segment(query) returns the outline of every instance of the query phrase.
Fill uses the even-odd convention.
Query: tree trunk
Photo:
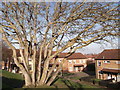
[[[29,75],[28,74],[24,74],[25,80],[25,86],[29,86],[32,85],[31,79]]]
[[[39,83],[39,85],[41,85],[45,84],[45,82],[48,70],[49,61],[45,61],[44,67],[41,79]]]
[[[57,61],[56,59],[54,64],[49,71],[46,78],[45,83],[46,83],[51,74],[56,67]]]
[[[59,69],[55,72],[47,83],[48,86],[50,86],[53,81],[54,81],[60,70],[60,68],[57,68]]]

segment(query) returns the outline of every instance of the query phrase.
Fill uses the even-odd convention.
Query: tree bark
[[[25,72],[23,72],[25,79],[25,86],[29,86],[32,85],[31,79],[29,75],[30,74],[28,74]]]
[[[41,85],[45,84],[45,80],[47,75],[49,62],[48,59],[46,62],[45,60],[44,67],[41,79],[39,83],[39,85]]]
[[[55,62],[49,71],[46,78],[45,83],[46,83],[51,74],[55,68],[57,63],[57,60],[55,58]]]
[[[60,67],[59,67],[56,72],[55,72],[47,83],[48,86],[50,86],[53,81],[54,81],[60,70]]]

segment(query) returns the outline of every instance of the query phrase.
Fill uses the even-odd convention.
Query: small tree
[[[53,68],[49,68],[49,61],[55,57],[55,61],[59,55],[59,53],[63,52],[65,50],[69,50],[68,55],[70,55],[76,51],[77,49],[82,48],[94,42],[110,41],[108,39],[118,35],[118,9],[117,11],[118,5],[115,3],[100,3],[70,2],[43,2],[39,3],[27,2],[6,2],[8,3],[3,2],[1,11],[2,15],[1,29],[0,30],[3,36],[2,40],[3,39],[13,51],[13,56],[15,64],[19,67],[23,74],[25,78],[25,85],[27,86],[32,85],[36,86],[45,84],[50,85],[56,77],[59,71],[60,71],[61,65],[59,65],[54,73],[53,71],[56,66],[56,62],[52,67]],[[19,46],[20,54],[24,65],[20,64],[20,63],[16,53],[16,48],[14,44],[18,44]],[[32,73],[30,73],[29,66],[29,59],[33,60],[32,61]],[[37,57],[36,59],[37,53],[39,51],[38,59]],[[56,51],[53,55],[52,52],[54,50]]]

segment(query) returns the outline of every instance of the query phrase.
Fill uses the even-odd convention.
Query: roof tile
[[[120,54],[119,56],[120,52],[120,49],[109,49],[105,50],[96,57],[95,59],[119,59],[120,61]]]

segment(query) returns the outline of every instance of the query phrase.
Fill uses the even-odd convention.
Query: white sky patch
[[[91,43],[91,44],[87,46],[77,50],[77,52],[80,52],[84,54],[96,54],[100,53],[105,49],[116,49],[120,48],[119,44],[118,46],[118,41],[116,39],[115,42],[111,44],[109,43],[101,44]]]

